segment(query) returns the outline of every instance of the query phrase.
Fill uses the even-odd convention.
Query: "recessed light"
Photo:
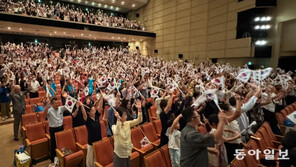
[[[11,30],[11,27],[8,27],[8,30]]]
[[[133,9],[136,5],[134,4],[132,4]]]
[[[114,39],[114,37],[111,38]]]
[[[104,8],[107,8],[108,6],[109,5],[104,5]]]
[[[91,34],[88,35],[91,37]]]
[[[80,35],[83,36],[83,34]]]
[[[115,0],[112,0],[112,3],[115,3]]]
[[[127,38],[122,38],[125,40]]]
[[[117,38],[120,39],[120,37]]]
[[[22,28],[18,29],[21,31],[22,31]]]
[[[98,7],[101,7],[101,3],[100,4],[99,2]]]
[[[120,10],[119,9],[119,7],[116,7],[116,11]]]
[[[111,6],[110,5],[110,9],[113,9],[115,7]]]
[[[63,34],[66,34],[64,31]]]
[[[58,32],[54,31],[55,34]]]
[[[88,4],[88,1],[85,1],[85,4]]]
[[[78,0],[79,3],[81,3],[81,0]]]
[[[52,36],[52,34],[48,34],[51,36]]]
[[[124,5],[126,3],[123,1],[122,0],[121,5]]]
[[[93,7],[95,4],[95,2],[92,2]]]

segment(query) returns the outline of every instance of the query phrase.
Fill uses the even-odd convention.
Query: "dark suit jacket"
[[[13,114],[23,114],[26,108],[25,98],[26,94],[30,91],[28,90],[20,92],[20,94],[12,93],[10,93],[10,98],[12,102],[13,106]]]

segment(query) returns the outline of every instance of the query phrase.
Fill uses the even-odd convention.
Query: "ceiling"
[[[61,0],[63,1],[71,3],[79,4],[87,6],[95,7],[119,12],[126,13],[130,11],[138,9],[142,7],[147,4],[149,0]]]
[[[2,21],[0,21],[0,33],[13,34],[28,35],[48,37],[52,37],[76,39],[103,41],[125,42],[139,42],[149,40],[153,38],[151,37],[147,37],[131,35],[122,34],[110,33],[93,31],[85,30],[79,30],[66,28],[62,28],[49,26],[34,25],[30,24],[18,23]]]

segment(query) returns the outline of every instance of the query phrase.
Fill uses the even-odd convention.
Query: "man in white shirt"
[[[39,82],[36,80],[35,76],[33,76],[33,78],[31,82],[31,86],[30,93],[29,94],[30,98],[35,98],[39,97],[38,90],[40,86]]]
[[[56,150],[55,152],[56,146],[55,133],[61,131],[63,131],[63,114],[66,109],[64,106],[59,106],[59,102],[56,98],[52,98],[50,104],[44,105],[46,106],[44,111],[49,123],[49,128],[51,143],[51,161],[53,162],[56,155]]]

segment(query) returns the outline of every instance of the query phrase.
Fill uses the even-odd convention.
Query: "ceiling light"
[[[91,34],[88,35],[91,37]]]
[[[261,18],[257,17],[253,20],[256,22],[260,21],[260,19]]]
[[[125,40],[127,38],[122,38]]]
[[[48,34],[51,36],[52,36],[52,34]]]
[[[126,3],[123,1],[122,0],[121,5],[124,5]]]
[[[265,27],[266,29],[270,29],[272,27],[270,25],[266,25]]]
[[[93,7],[95,4],[95,2],[92,2]]]
[[[266,19],[267,18],[263,17],[262,16],[261,21],[266,21]]]
[[[116,11],[120,10],[119,9],[119,7],[116,7]]]
[[[105,8],[107,8],[109,6],[105,4],[104,7]]]
[[[260,26],[258,25],[256,25],[254,29],[258,30],[259,28],[260,30]]]
[[[114,37],[111,38],[114,39]]]
[[[117,38],[120,39],[120,37]]]
[[[259,28],[263,30],[265,29],[265,25],[263,25]]]
[[[111,6],[110,5],[110,9],[113,9],[115,7]]]
[[[79,3],[81,3],[81,0],[78,0]]]
[[[58,32],[54,31],[55,34]]]
[[[85,1],[85,4],[88,4],[88,1]]]
[[[80,35],[83,36],[83,34]]]
[[[64,31],[63,34],[66,34]]]
[[[94,38],[95,40],[97,39],[95,38]]]
[[[265,18],[266,21],[270,21],[271,19],[271,17],[269,16]]]
[[[101,3],[100,4],[99,2],[98,7],[101,7]]]
[[[268,41],[263,40],[259,40],[254,43],[257,45],[262,46],[268,43],[266,42]]]
[[[115,0],[112,0],[112,3],[115,3]]]
[[[18,29],[21,31],[22,31],[22,28]]]
[[[69,0],[72,2],[73,2],[73,0]]]
[[[11,30],[11,27],[8,27],[8,30]]]
[[[134,4],[132,4],[133,9],[136,5]]]

